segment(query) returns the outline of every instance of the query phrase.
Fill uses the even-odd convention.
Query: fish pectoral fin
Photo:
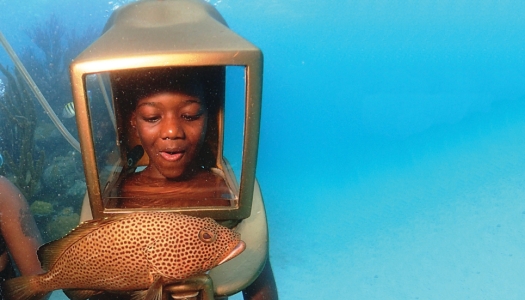
[[[165,241],[162,238],[159,243],[158,239],[151,242],[151,243],[147,245],[143,248],[144,254],[153,271],[154,283],[160,278],[165,277],[170,277],[164,272],[158,268],[160,266],[159,261],[163,259],[156,255],[159,251],[157,247],[160,242],[161,246]]]
[[[141,300],[145,299],[146,295],[148,291],[149,290],[139,290],[141,291],[136,291],[131,294],[131,300]]]
[[[103,293],[102,291],[96,290],[90,290],[70,289],[64,289],[63,291],[64,293],[69,299],[74,300],[84,300],[96,295]]]
[[[174,269],[163,264],[164,256],[159,254],[169,252],[165,245],[173,245],[172,237],[168,237],[155,238],[150,244],[146,245],[143,249],[146,259],[153,271],[154,279],[158,276],[165,278],[173,277],[170,272]]]
[[[152,285],[150,286],[148,290],[139,291],[132,294],[132,300],[160,300],[162,299],[163,283],[163,278],[160,276],[156,276],[154,281]]]

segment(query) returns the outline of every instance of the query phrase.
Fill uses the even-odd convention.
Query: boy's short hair
[[[224,67],[168,67],[164,68],[135,69],[113,72],[110,74],[112,88],[115,100],[124,107],[130,108],[134,110],[138,100],[148,96],[163,92],[179,92],[195,96],[201,96],[206,103],[206,107],[211,113],[215,109],[219,108],[224,100]]]

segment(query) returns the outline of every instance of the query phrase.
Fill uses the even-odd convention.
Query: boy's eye
[[[152,123],[156,122],[161,118],[157,116],[152,116],[154,117],[143,117],[143,119],[145,122]]]
[[[197,113],[199,114],[184,114],[180,117],[186,121],[194,121],[199,119],[202,115],[202,113]]]

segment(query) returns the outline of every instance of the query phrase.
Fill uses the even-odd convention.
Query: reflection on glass
[[[235,175],[237,182],[240,182],[240,178],[242,162],[242,149],[244,133],[244,120],[245,108],[244,104],[245,94],[245,85],[246,79],[245,72],[245,68],[240,66],[228,66],[226,69],[226,97],[224,113],[224,130],[223,151],[224,157],[226,157]]]
[[[182,68],[167,68],[128,70],[87,76],[86,83],[100,181],[103,191],[105,208],[116,209],[170,208],[177,207],[235,207],[238,203],[238,186],[242,157],[245,88],[244,67],[200,67]],[[116,116],[115,123],[110,119],[114,107]],[[223,152],[233,163],[233,169],[224,157]],[[109,97],[112,101],[105,100],[108,91],[112,93]],[[229,104],[225,109],[225,96]]]
[[[86,77],[86,88],[89,105],[95,150],[97,154],[97,167],[99,171],[100,183],[107,182],[112,171],[119,163],[119,154],[116,135],[116,127],[113,107],[109,92],[110,88],[109,82],[107,74],[91,74]]]

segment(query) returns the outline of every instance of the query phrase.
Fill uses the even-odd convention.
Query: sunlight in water
[[[134,0],[117,0],[115,1],[109,1],[108,3],[110,6],[112,11],[113,11],[124,5],[128,3],[136,1]],[[214,6],[216,6],[222,2],[222,0],[205,0],[206,2],[211,4]]]
[[[5,91],[5,85],[3,81],[2,80],[1,78],[0,81],[0,97],[2,97],[4,95]]]
[[[118,0],[116,1],[109,1],[108,3],[111,7],[112,11],[113,11],[126,4],[135,1],[133,0]]]
[[[214,1],[210,0],[205,0],[206,2],[211,4],[215,6],[216,6],[222,2],[222,0],[212,0]]]

